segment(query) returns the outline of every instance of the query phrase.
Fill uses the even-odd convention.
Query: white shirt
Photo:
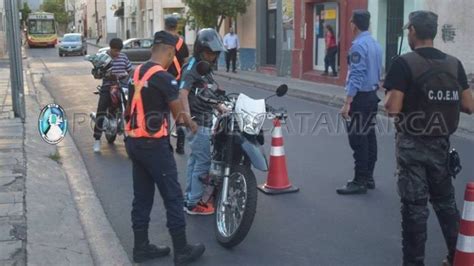
[[[224,36],[224,45],[226,49],[238,49],[240,48],[240,44],[239,39],[237,34],[231,34],[229,33]]]

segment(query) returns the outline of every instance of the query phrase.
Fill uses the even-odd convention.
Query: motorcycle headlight
[[[263,126],[265,119],[265,114],[252,115],[248,114],[244,114],[242,118],[242,124],[243,126],[242,130],[246,133],[250,135],[258,135]]]

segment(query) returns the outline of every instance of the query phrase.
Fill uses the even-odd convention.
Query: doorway
[[[404,1],[396,0],[387,0],[387,22],[386,45],[386,57],[385,68],[386,70],[390,69],[391,63],[394,57],[398,55],[400,39],[403,33],[403,27],[404,5]]]
[[[339,44],[339,8],[337,3],[330,2],[332,3],[327,3],[317,4],[314,6],[313,27],[314,31],[313,38],[313,70],[324,71],[324,59],[326,54],[325,31],[325,25],[329,25],[333,28],[336,39],[336,43]],[[336,58],[336,69],[338,69],[339,64]],[[339,59],[339,56],[335,57]]]
[[[266,46],[267,44],[266,51],[266,64],[269,65],[276,65],[276,53],[277,35],[276,37],[277,32],[276,13],[277,15],[276,9],[272,9],[267,11],[267,27]]]

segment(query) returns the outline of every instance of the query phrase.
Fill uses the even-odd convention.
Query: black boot
[[[149,243],[148,234],[148,230],[134,230],[134,241],[133,258],[134,262],[139,263],[149,260],[157,258],[166,256],[170,254],[170,248],[166,246],[162,246],[158,247],[154,245]]]
[[[361,194],[366,194],[367,192],[367,186],[362,183],[360,183],[356,181],[349,181],[345,186],[336,190],[338,194],[342,195]]]
[[[370,177],[367,182],[367,189],[375,189],[375,182],[373,177]]]
[[[175,266],[179,266],[186,265],[196,260],[201,257],[205,250],[205,245],[198,243],[200,244],[191,245],[187,243],[186,234],[185,229],[184,229],[171,233],[170,232],[172,239],[173,243],[174,255],[174,260]]]

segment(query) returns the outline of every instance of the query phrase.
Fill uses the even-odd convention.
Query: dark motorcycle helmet
[[[199,60],[201,60],[201,53],[206,50],[210,50],[218,55],[222,52],[226,52],[227,51],[224,45],[221,37],[215,29],[210,28],[206,28],[199,31],[196,38],[194,45],[194,50],[193,52],[195,57]]]

